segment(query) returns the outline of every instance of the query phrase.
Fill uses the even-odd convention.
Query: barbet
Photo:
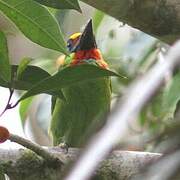
[[[62,89],[62,92],[66,100],[57,99],[53,102],[56,102],[52,111],[52,116],[50,128],[50,132],[52,136],[53,140],[53,145],[58,145],[64,143],[70,147],[78,147],[83,145],[87,141],[87,137],[100,127],[105,123],[105,115],[109,112],[110,108],[111,96],[111,83],[109,77],[98,78],[84,81],[82,81]],[[71,36],[70,37],[67,43],[68,50],[72,53],[68,56],[61,62],[60,71],[65,68],[67,68],[70,66],[78,66],[82,64],[91,64],[97,66],[101,68],[108,69],[108,65],[103,59],[102,55],[100,51],[97,47],[93,32],[92,23],[91,19],[86,26],[83,33],[76,33]]]

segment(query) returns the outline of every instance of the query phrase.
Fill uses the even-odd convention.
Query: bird
[[[64,144],[69,147],[82,147],[86,142],[90,135],[94,133],[106,123],[106,115],[110,112],[111,94],[111,82],[110,77],[102,77],[100,78],[92,79],[80,82],[61,89],[64,97],[64,100],[54,97],[52,97],[53,102],[52,111],[52,116],[50,124],[50,132],[52,139],[53,145],[57,146],[61,144]],[[72,66],[76,67],[82,64],[90,64],[93,66],[97,66],[104,69],[109,69],[108,65],[103,58],[100,50],[98,49],[93,31],[92,19],[90,19],[82,33],[78,32],[70,36],[67,42],[67,47],[71,54],[62,60],[60,64],[59,71]]]

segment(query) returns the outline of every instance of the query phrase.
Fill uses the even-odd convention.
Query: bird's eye
[[[72,40],[68,40],[67,43],[67,47],[70,52],[72,48]]]
[[[68,41],[67,46],[69,48],[71,46],[69,42]]]

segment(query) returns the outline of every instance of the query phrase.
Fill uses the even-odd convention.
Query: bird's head
[[[92,20],[90,20],[86,26],[83,32],[84,33],[74,33],[74,34],[70,36],[69,40],[67,42],[67,47],[70,52],[75,52],[83,50],[89,50],[94,48],[98,48],[97,47],[94,35],[93,33]]]
[[[78,32],[79,33],[75,33],[70,36],[67,42],[67,47],[70,52],[74,52],[75,51],[75,47],[79,44],[80,36],[81,38],[82,33]]]
[[[73,53],[73,58],[71,64],[72,65],[76,65],[84,63],[88,61],[89,60],[93,60],[101,67],[107,69],[108,67],[108,65],[104,60],[99,49],[98,50],[97,46],[93,32],[92,21],[93,20],[90,20],[82,33],[76,33],[70,36],[69,40],[67,42],[67,46],[70,52]]]

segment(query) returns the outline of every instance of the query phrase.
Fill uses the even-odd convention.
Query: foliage
[[[90,65],[87,65],[83,64],[85,65],[80,65],[77,67],[70,67],[66,68],[63,70],[58,72],[52,76],[46,78],[42,80],[38,83],[36,84],[20,98],[20,101],[31,96],[41,93],[47,93],[50,91],[55,91],[60,89],[71,85],[81,81],[85,81],[89,79],[111,76],[119,76],[119,75],[113,72],[108,70],[102,69],[98,67]]]
[[[8,51],[6,38],[3,32],[0,32],[0,38],[1,42],[0,47],[0,75],[2,79],[8,82],[12,81],[11,80],[11,71],[9,62]]]
[[[1,0],[0,3],[0,11],[4,13],[9,19],[15,23],[17,27],[21,30],[24,35],[34,42],[45,47],[59,51],[67,54],[63,37],[56,20],[55,19],[49,12],[46,8],[31,0]]]
[[[80,12],[81,12],[80,6],[79,5],[78,0],[57,0],[59,1],[55,0],[50,0],[52,1],[46,0],[34,0],[42,4],[53,8],[62,9],[74,9]]]
[[[25,121],[26,116],[34,95],[44,93],[58,97],[63,100],[65,98],[61,91],[61,88],[68,86],[79,81],[85,81],[90,78],[94,78],[108,76],[115,76],[112,80],[112,86],[114,98],[121,96],[126,90],[126,88],[133,80],[147,72],[159,59],[158,55],[165,46],[163,43],[134,29],[129,30],[127,26],[122,25],[106,15],[103,11],[95,10],[93,20],[95,33],[99,46],[113,71],[101,69],[95,66],[89,65],[81,65],[75,68],[71,67],[67,68],[60,72],[55,72],[56,67],[51,71],[49,65],[55,64],[49,54],[44,58],[35,60],[31,57],[23,57],[19,65],[14,65],[10,64],[11,60],[8,50],[7,36],[7,32],[0,28],[0,86],[15,90],[21,90],[24,92],[19,99],[20,105],[20,114],[23,126]],[[68,9],[72,9],[81,12],[81,9],[77,0],[53,0],[49,1],[45,0],[0,0],[0,11],[15,24],[18,29],[31,41],[43,47],[56,51],[58,56],[63,54],[68,55],[64,35],[68,34],[62,33],[61,28],[65,29],[69,22],[66,18],[67,13],[73,22],[73,17]],[[168,82],[162,86],[156,96],[148,102],[139,115],[137,119],[141,128],[143,129],[143,134],[148,132],[151,138],[165,132],[172,120],[176,122],[175,115],[179,107],[178,105],[180,98],[180,74],[179,71],[173,74]],[[124,28],[128,36],[119,36],[120,32]],[[148,144],[153,146],[159,142],[159,139],[154,138],[154,141]],[[54,13],[56,17],[49,11],[48,7],[56,9]],[[128,77],[127,79],[119,78],[118,73]],[[147,150],[149,146],[145,146],[143,150]],[[44,61],[48,58],[48,64]],[[58,18],[60,13],[62,19]],[[115,70],[117,73],[112,72]],[[60,26],[58,23],[60,20]]]
[[[104,70],[97,67],[91,65],[87,66],[82,65],[76,68],[70,67],[66,69],[51,76],[48,72],[36,66],[28,65],[32,63],[32,58],[24,57],[21,61],[19,65],[9,65],[8,50],[5,34],[2,31],[0,35],[1,49],[0,74],[1,72],[0,81],[1,86],[9,88],[12,94],[14,89],[21,90],[26,90],[27,92],[20,98],[16,104],[25,99],[36,94],[45,93],[56,96],[64,100],[64,97],[60,90],[62,88],[70,85],[79,81],[82,81],[90,78],[94,78],[108,76],[118,76],[118,75],[108,70]],[[63,9],[67,9],[65,8],[80,10],[79,6],[78,1],[72,1],[70,0],[61,2],[53,1],[39,1],[35,2],[31,0],[26,0],[18,1],[20,0],[6,1],[2,0],[0,3],[0,11],[10,19],[19,29],[24,35],[34,42],[40,45],[63,53],[67,55],[65,44],[61,31],[57,22],[51,13],[47,9],[47,8],[39,4],[40,3],[48,6]],[[20,113],[23,123],[24,121],[25,115],[31,101],[30,99],[22,102],[20,108]],[[7,106],[11,106],[8,103]]]

